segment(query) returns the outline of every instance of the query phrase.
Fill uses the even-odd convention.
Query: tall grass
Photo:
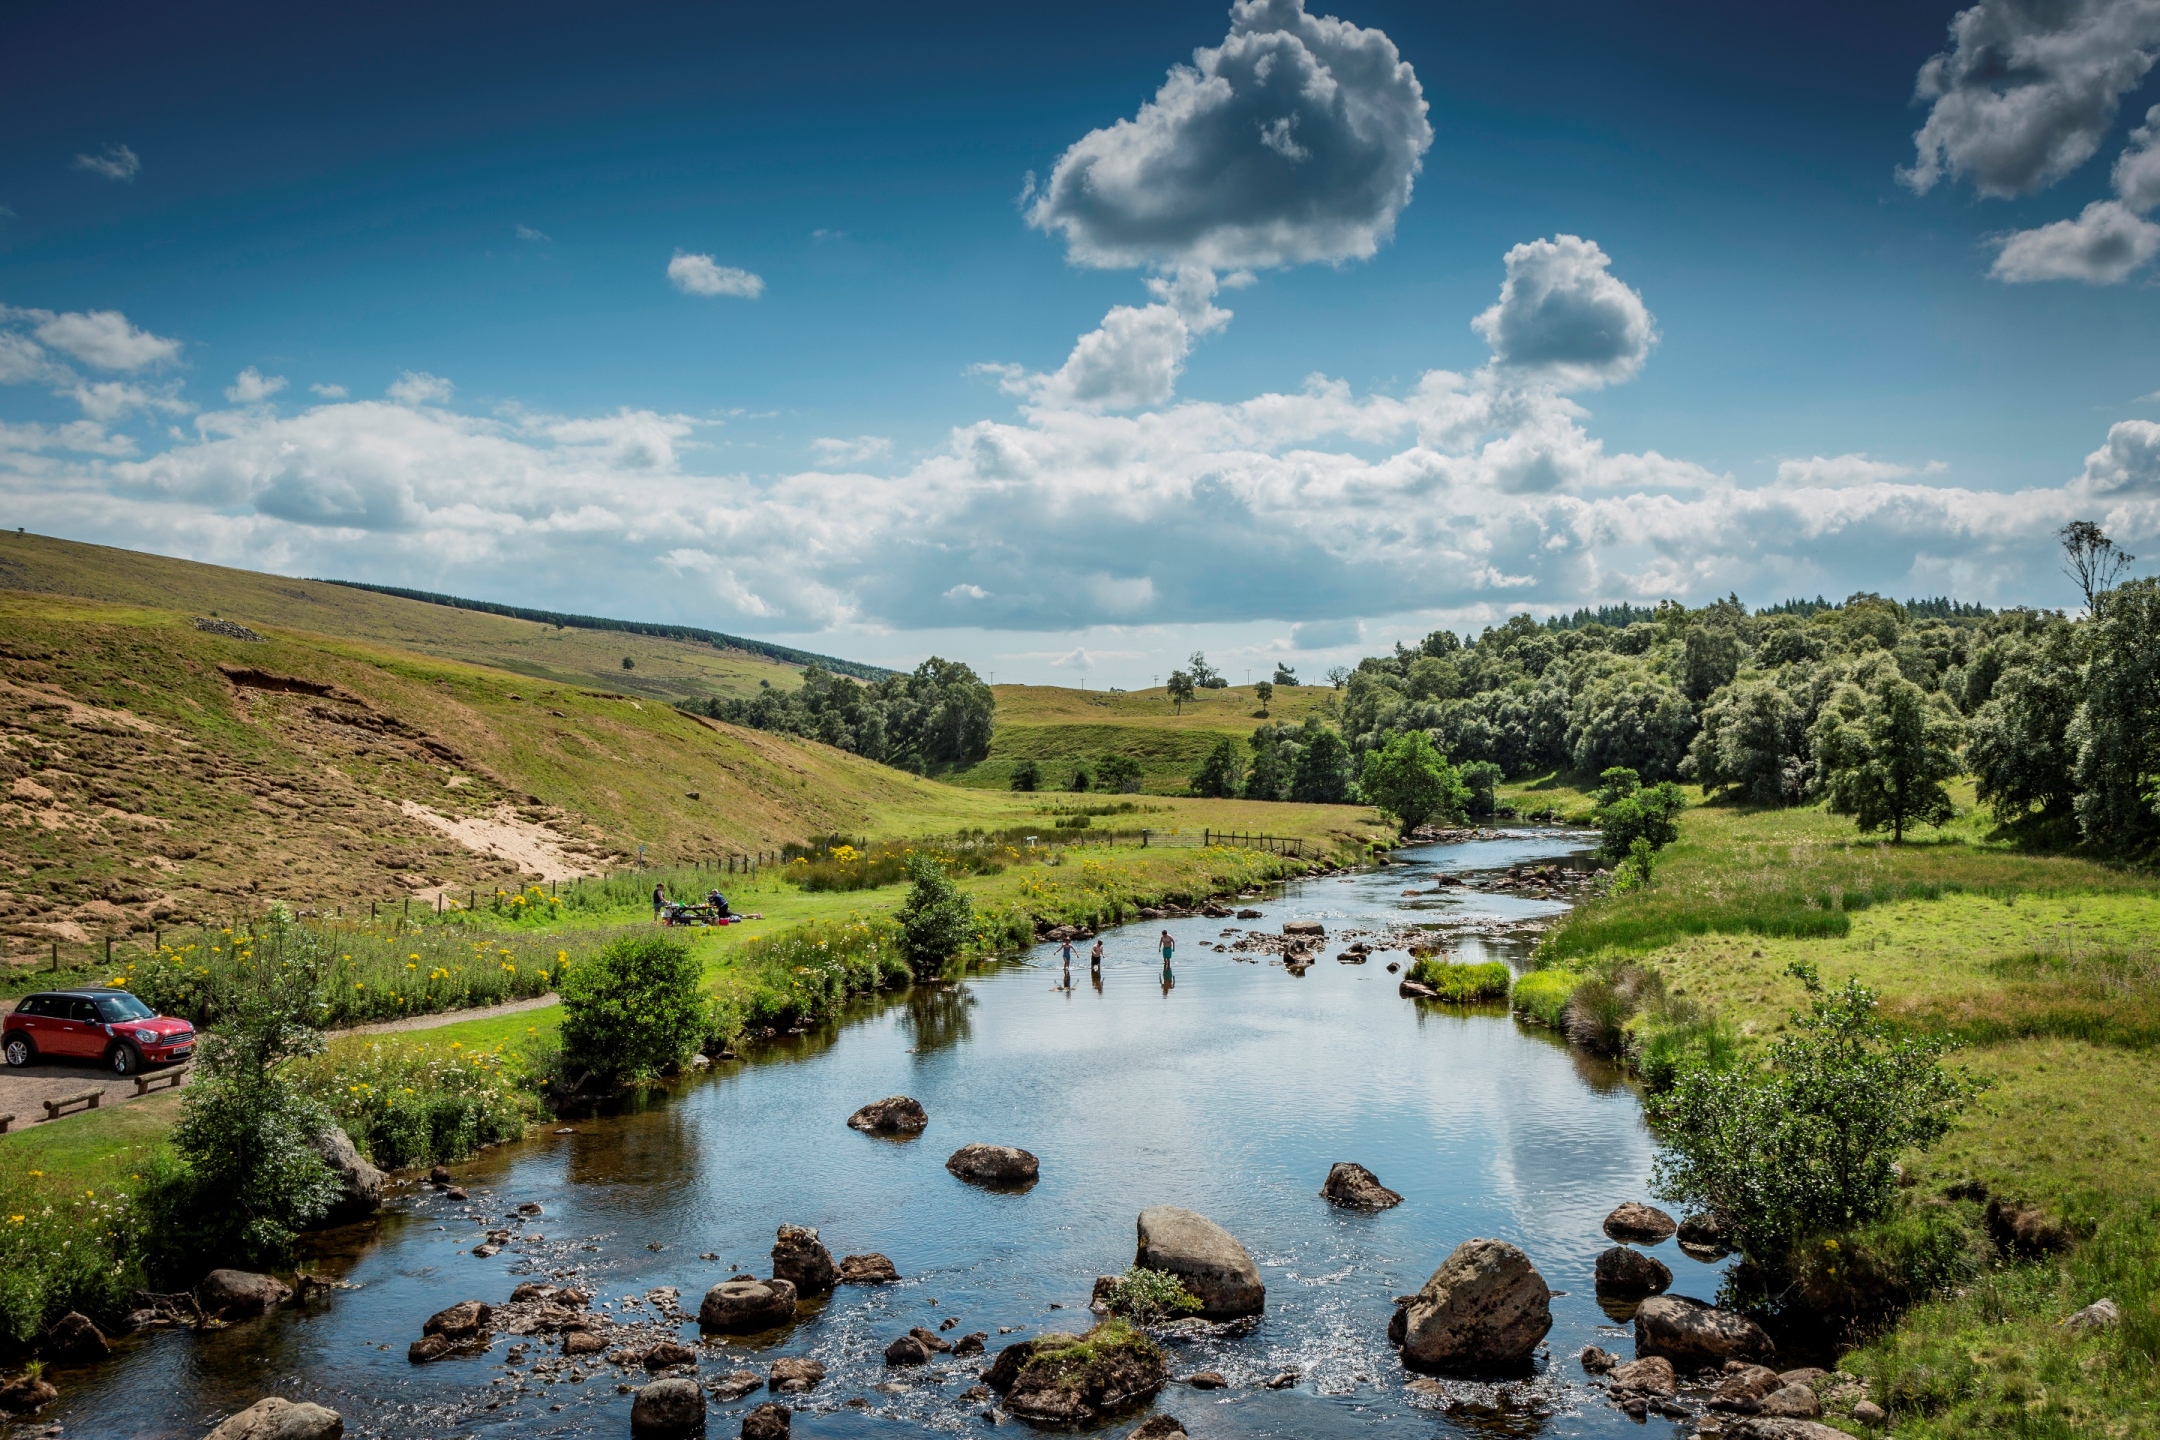
[[[142,1284],[142,1269],[135,1251],[132,1201],[126,1192],[86,1190],[68,1193],[37,1172],[11,1165],[0,1167],[0,1343],[12,1347],[32,1343],[50,1321],[74,1309],[106,1320],[125,1312],[135,1290]]]
[[[2075,956],[2029,953],[1998,961],[1988,969],[2010,983],[1997,990],[1978,997],[1891,1001],[1885,1008],[1886,1017],[1907,1028],[1950,1035],[1968,1045],[1986,1045],[2031,1038],[2063,1038],[2130,1049],[2150,1049],[2160,1044],[2160,967],[2150,953],[2099,952]]]
[[[464,1158],[485,1145],[516,1137],[545,1115],[539,1099],[527,1085],[528,1067],[500,1047],[483,1049],[462,1044],[388,1037],[359,1045],[342,1045],[328,1053],[295,1063],[292,1074],[300,1089],[325,1105],[356,1144],[379,1168],[392,1169]]]
[[[557,937],[471,931],[447,926],[402,927],[296,925],[296,952],[318,967],[320,994],[316,1023],[325,1028],[491,1005],[546,994],[563,966],[618,932],[596,930],[568,931]],[[182,1016],[203,1027],[218,1022],[218,995],[230,992],[233,977],[255,954],[269,932],[227,927],[176,937],[151,956],[116,966],[108,982],[129,988],[162,1013]]]
[[[1439,999],[1456,1003],[1472,1003],[1504,1001],[1508,998],[1512,981],[1512,971],[1503,961],[1489,961],[1475,964],[1452,962],[1433,955],[1415,960],[1408,972],[1408,977],[1437,990]]]

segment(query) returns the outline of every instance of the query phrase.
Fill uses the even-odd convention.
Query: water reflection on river
[[[1223,1370],[1233,1386],[1208,1394],[1173,1385],[1159,1401],[1197,1436],[1425,1435],[1465,1427],[1560,1436],[1641,1432],[1583,1386],[1572,1356],[1586,1343],[1624,1343],[1590,1292],[1601,1217],[1620,1200],[1645,1197],[1652,1150],[1634,1096],[1613,1074],[1496,1010],[1469,1013],[1399,1000],[1383,953],[1360,967],[1325,959],[1302,977],[1209,948],[1234,921],[1168,921],[1177,943],[1174,986],[1163,987],[1154,923],[1111,934],[1099,990],[1080,961],[1066,991],[1050,946],[995,974],[915,993],[657,1096],[636,1112],[577,1124],[458,1167],[471,1204],[414,1196],[406,1213],[347,1236],[333,1267],[357,1287],[307,1309],[210,1335],[158,1334],[98,1371],[62,1377],[69,1435],[198,1437],[211,1417],[270,1392],[320,1400],[345,1413],[349,1436],[625,1436],[629,1399],[604,1365],[579,1385],[505,1384],[504,1350],[413,1368],[403,1354],[425,1315],[467,1297],[501,1301],[521,1278],[575,1266],[607,1301],[675,1285],[688,1304],[735,1265],[763,1274],[777,1224],[815,1225],[835,1254],[882,1250],[906,1278],[898,1286],[844,1289],[772,1349],[733,1345],[703,1362],[708,1375],[786,1354],[813,1354],[831,1373],[794,1419],[798,1436],[984,1430],[980,1404],[959,1401],[979,1361],[896,1377],[881,1364],[884,1344],[909,1327],[957,1317],[959,1333],[1084,1327],[1092,1278],[1130,1263],[1136,1212],[1150,1203],[1181,1203],[1218,1219],[1249,1247],[1269,1287],[1267,1317],[1248,1337],[1175,1346],[1174,1371]],[[1482,1421],[1440,1413],[1444,1398],[1413,1393],[1383,1336],[1393,1296],[1414,1290],[1458,1241],[1496,1235],[1522,1245],[1557,1291],[1549,1364],[1535,1387],[1557,1414]],[[1255,930],[1316,917],[1331,929],[1556,911],[1555,903],[1467,893],[1458,906],[1406,910],[1400,893],[1425,878],[1570,854],[1578,837],[1530,835],[1405,852],[1402,866],[1299,884],[1263,902]],[[1024,1193],[989,1193],[953,1180],[943,1158],[971,1140],[1020,1145],[1041,1157],[1042,1180]],[[1377,1216],[1335,1211],[1315,1193],[1336,1160],[1361,1161],[1407,1201]],[[846,1130],[843,1119],[861,1103],[896,1092],[917,1096],[933,1118],[926,1136],[899,1144]],[[483,1225],[523,1201],[541,1203],[540,1240],[483,1260],[469,1253]],[[1679,1293],[1709,1296],[1717,1276],[1665,1244]],[[1462,959],[1520,951],[1523,942],[1488,938],[1457,946]],[[754,1398],[713,1411],[710,1433],[730,1436]],[[1255,1382],[1291,1369],[1296,1387],[1268,1392]]]

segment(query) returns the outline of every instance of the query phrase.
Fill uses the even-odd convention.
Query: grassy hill
[[[793,680],[787,668],[675,641],[547,630],[524,622],[358,591],[30,537],[0,536],[0,579],[29,589],[0,590],[0,953],[18,962],[142,936],[162,927],[258,909],[275,898],[305,911],[512,885],[512,880],[765,851],[822,834],[911,836],[1042,822],[1055,799],[928,781],[813,742],[703,720],[626,685],[603,661],[618,648],[640,656],[636,675],[715,684],[752,675]],[[1120,744],[1213,743],[1208,723],[1239,728],[1237,692],[1216,692],[1175,718],[1148,699],[1045,690],[1014,705],[1015,733],[1051,747],[1090,727],[1112,731]],[[1244,829],[1338,840],[1370,824],[1369,810],[1162,799],[1134,824]],[[202,629],[211,610],[250,633]]]
[[[1141,761],[1144,792],[1181,795],[1208,751],[1225,735],[1242,740],[1270,719],[1299,725],[1308,714],[1327,706],[1335,692],[1328,686],[1277,687],[1265,714],[1251,686],[1200,691],[1193,700],[1175,708],[1163,688],[1126,692],[1103,692],[1046,686],[996,685],[997,717],[990,755],[983,761],[944,777],[961,786],[1006,790],[1014,766],[1028,758],[1041,765],[1046,788],[1063,788],[1076,761],[1095,763],[1108,753],[1127,755]]]
[[[439,658],[487,666],[558,684],[589,686],[667,702],[711,696],[742,696],[755,692],[761,681],[791,689],[799,683],[797,666],[706,643],[552,625],[415,601],[348,586],[276,576],[37,536],[0,532],[0,590],[30,591],[147,606],[227,619],[258,630],[273,627],[376,643]]]

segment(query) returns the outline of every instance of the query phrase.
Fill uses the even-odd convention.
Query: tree
[[[1349,667],[1338,665],[1329,668],[1326,673],[1326,677],[1332,686],[1337,689],[1343,688],[1353,672]]]
[[[934,858],[924,851],[915,851],[907,860],[912,884],[909,896],[896,914],[901,929],[900,947],[918,981],[934,979],[951,959],[960,953],[972,936],[974,921],[973,906]]]
[[[1241,792],[1244,776],[1244,763],[1239,742],[1229,736],[1222,736],[1208,754],[1199,770],[1191,777],[1190,784],[1194,794],[1211,798],[1234,798]]]
[[[1257,699],[1263,710],[1271,704],[1275,687],[1271,682],[1264,680],[1255,684],[1253,688]]]
[[[1952,1044],[1940,1037],[1900,1036],[1879,1018],[1875,995],[1854,978],[1838,991],[1826,991],[1811,964],[1799,961],[1789,969],[1808,989],[1809,1009],[1791,1015],[1788,1033],[1771,1048],[1767,1065],[1716,1069],[1700,1066],[1683,1069],[1670,1091],[1646,1099],[1649,1118],[1663,1148],[1656,1162],[1656,1187],[1661,1197],[1726,1217],[1744,1254],[1764,1267],[1777,1267],[1809,1239],[1884,1218],[1898,1203],[1898,1156],[1938,1143],[1980,1086],[1942,1063]]]
[[[1174,713],[1181,713],[1182,704],[1194,699],[1196,687],[1192,676],[1183,671],[1173,671],[1169,678],[1166,688],[1169,696],[1173,700]]]
[[[1653,853],[1678,839],[1677,816],[1686,808],[1685,796],[1677,785],[1667,780],[1644,788],[1633,770],[1615,766],[1603,772],[1594,814],[1601,831],[1600,855],[1617,862],[1633,856],[1639,841]]]
[[[1300,732],[1280,722],[1256,727],[1248,742],[1254,757],[1246,778],[1245,798],[1255,800],[1279,801],[1289,797],[1300,747],[1296,738]]]
[[[561,1030],[565,1071],[579,1073],[578,1087],[590,1078],[608,1087],[671,1072],[687,1060],[703,1037],[706,1006],[701,965],[684,942],[665,936],[628,936],[610,942],[591,958],[563,970],[556,985],[564,1008]]]
[[[621,668],[627,671],[634,669],[634,658],[629,656],[623,656],[621,662]]]
[[[2055,839],[2074,838],[2077,757],[2068,737],[2084,692],[2079,628],[2058,620],[2031,635],[2008,637],[1996,646],[1996,666],[1986,697],[1968,722],[1967,766],[1975,778],[1978,798],[1990,806],[1999,824]]]
[[[1024,759],[1015,764],[1010,775],[1010,787],[1013,791],[1032,792],[1039,790],[1041,783],[1041,768],[1038,762],[1032,759]]]
[[[1350,781],[1350,752],[1339,734],[1319,726],[1315,716],[1300,733],[1299,748],[1291,785],[1291,799],[1311,803],[1346,803],[1349,797]]]
[[[1435,749],[1429,736],[1419,729],[1394,736],[1385,747],[1365,755],[1359,786],[1365,800],[1394,818],[1404,836],[1433,820],[1459,821],[1470,802],[1470,793],[1457,770]]]
[[[2097,523],[2080,520],[2065,525],[2057,532],[2066,555],[2064,573],[2076,583],[2085,601],[2088,614],[2094,613],[2098,597],[2114,588],[2135,557],[2117,548]]]
[[[1500,767],[1487,761],[1474,761],[1460,767],[1460,776],[1468,792],[1467,812],[1474,817],[1488,817],[1498,813],[1496,786],[1504,777]]]
[[[1696,728],[1694,713],[1685,696],[1666,679],[1641,661],[1619,662],[1612,670],[1585,685],[1571,707],[1567,742],[1575,769],[1592,773],[1613,766],[1626,766],[1655,781],[1675,777]]]
[[[322,938],[274,914],[229,973],[211,978],[206,1010],[220,1017],[202,1039],[194,1073],[183,1094],[181,1117],[170,1136],[177,1159],[155,1168],[139,1197],[146,1234],[152,1237],[151,1267],[160,1279],[186,1283],[208,1266],[227,1261],[265,1266],[286,1260],[295,1233],[325,1214],[340,1194],[340,1181],[321,1160],[315,1142],[334,1125],[329,1114],[292,1084],[286,1061],[322,1052],[326,1041],[313,1022],[320,1009],[321,973],[330,958]]]
[[[1717,790],[1735,791],[1747,802],[1759,805],[1790,805],[1803,797],[1809,776],[1809,746],[1802,713],[1789,694],[1774,680],[1757,675],[1740,679],[1715,694],[1701,712],[1701,725],[1680,771],[1700,785],[1706,796]]]
[[[1744,652],[1740,639],[1728,625],[1696,625],[1687,632],[1681,662],[1681,689],[1691,703],[1699,707],[1715,692],[1731,683],[1740,667]]]
[[[2130,859],[2144,858],[2160,848],[2160,817],[2153,800],[2160,791],[2160,580],[2139,579],[2100,596],[2088,633],[2082,697],[2066,737],[2074,751],[2075,809],[2083,842],[2106,855]]]
[[[1889,829],[1896,843],[1912,825],[1944,823],[1955,811],[1942,782],[1956,775],[1963,728],[1944,696],[1925,692],[1893,671],[1879,674],[1870,690],[1848,682],[1833,693],[1810,732],[1831,813],[1852,814],[1863,833]]]
[[[1272,678],[1275,685],[1287,688],[1296,688],[1299,684],[1295,670],[1282,662],[1278,662]]]
[[[1085,761],[1077,763],[1072,771],[1066,788],[1070,792],[1080,793],[1089,791],[1094,786],[1094,775]]]
[[[1142,767],[1136,758],[1120,754],[1111,754],[1103,756],[1097,766],[1100,788],[1109,792],[1130,794],[1139,792],[1142,781]]]
[[[1212,689],[1227,688],[1228,682],[1216,669],[1209,664],[1203,652],[1196,651],[1190,658],[1188,667],[1193,683],[1197,688]]]

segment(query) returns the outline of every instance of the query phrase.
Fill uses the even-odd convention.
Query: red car
[[[30,994],[0,1021],[0,1053],[10,1067],[25,1067],[40,1058],[106,1064],[117,1074],[130,1075],[145,1065],[181,1061],[193,1055],[197,1036],[186,1020],[160,1016],[137,996],[117,988],[92,987]]]

